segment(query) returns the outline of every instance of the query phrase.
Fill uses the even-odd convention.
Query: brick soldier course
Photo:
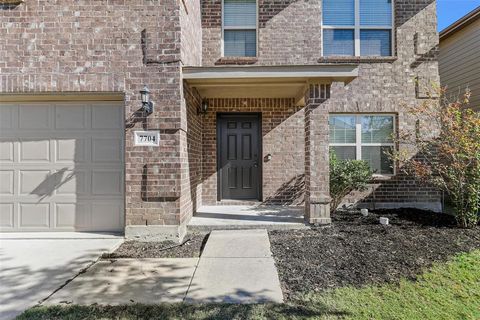
[[[436,15],[435,0],[394,0],[394,54],[390,57],[323,57],[321,31],[322,1],[258,0],[258,57],[222,57],[222,0],[176,0],[82,0],[76,1],[28,0],[17,5],[0,5],[0,98],[17,95],[114,93],[123,95],[125,107],[125,232],[127,237],[180,239],[185,235],[187,223],[201,205],[222,204],[218,201],[216,113],[235,112],[254,112],[261,115],[262,166],[262,201],[267,204],[304,205],[306,221],[310,223],[329,223],[329,200],[328,154],[329,134],[328,117],[330,113],[395,113],[398,129],[415,128],[415,123],[404,114],[405,105],[418,103],[427,98],[418,85],[438,80]],[[321,81],[305,82],[303,103],[299,105],[297,97],[266,97],[235,95],[234,91],[226,97],[202,96],[201,91],[185,77],[184,67],[230,67],[243,68],[281,66],[292,69],[304,66],[323,66],[327,68],[345,65],[357,67],[358,76],[348,81],[329,78]],[[346,201],[361,203],[366,206],[414,206],[438,208],[440,194],[399,174],[374,181],[368,194],[352,194]],[[160,147],[142,147],[133,145],[134,130],[160,130]],[[140,91],[145,84],[149,87],[155,108],[149,116],[141,111]],[[209,107],[205,115],[198,112],[204,101]],[[268,162],[263,157],[269,154],[273,157]]]

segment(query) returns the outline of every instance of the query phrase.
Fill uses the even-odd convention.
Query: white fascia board
[[[358,76],[358,65],[323,65],[321,66],[250,66],[228,67],[183,67],[183,79],[189,80],[198,79],[232,79],[265,78],[303,78],[307,79],[320,78],[354,78]]]

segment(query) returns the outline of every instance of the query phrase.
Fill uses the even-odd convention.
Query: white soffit
[[[197,89],[200,95],[205,98],[294,98],[299,104],[303,103],[303,97],[308,84],[311,81],[323,83],[330,83],[334,81],[349,82],[358,76],[358,67],[355,65],[318,65],[314,66],[226,66],[206,67],[183,67],[183,78],[191,86]]]

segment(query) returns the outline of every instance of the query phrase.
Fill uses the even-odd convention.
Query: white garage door
[[[120,102],[84,103],[56,103],[0,104],[0,227],[2,231],[122,231],[124,223],[124,195],[123,108]]]

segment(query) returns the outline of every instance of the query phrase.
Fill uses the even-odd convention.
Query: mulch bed
[[[377,284],[397,281],[402,278],[413,279],[435,261],[445,261],[456,253],[469,251],[480,247],[480,228],[472,229],[462,229],[455,227],[455,220],[448,215],[413,209],[400,209],[396,210],[378,210],[370,213],[368,217],[364,217],[358,212],[338,212],[332,215],[332,225],[308,230],[274,231],[269,233],[273,253],[284,292],[287,298],[295,294],[303,292],[321,291],[327,289],[346,286],[358,287],[369,284]],[[380,216],[389,217],[390,225],[386,226],[380,225],[378,221]]]
[[[128,241],[123,243],[117,250],[112,253],[103,255],[102,258],[184,258],[199,257],[207,238],[207,233],[197,233],[195,234],[188,234],[184,239],[183,243],[179,245],[179,244],[171,241],[155,242],[150,242]]]

